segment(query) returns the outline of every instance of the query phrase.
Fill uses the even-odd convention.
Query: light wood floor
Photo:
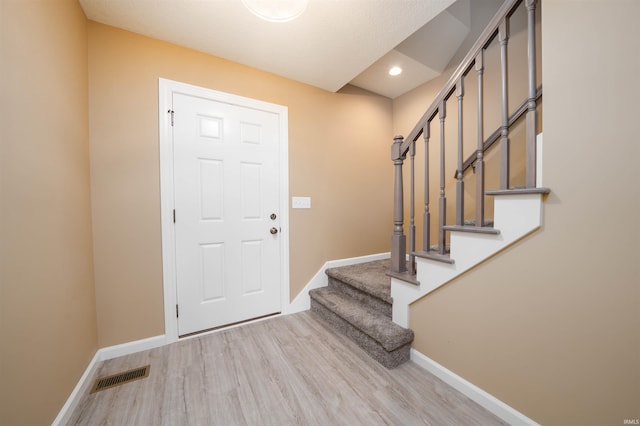
[[[96,378],[151,364],[148,378],[84,396],[71,418],[71,424],[86,425],[373,425],[501,425],[505,424],[488,412],[410,361],[394,370],[388,370],[378,364],[345,337],[333,331],[308,311],[293,315],[283,316],[179,342],[175,344],[103,362],[97,367]]]

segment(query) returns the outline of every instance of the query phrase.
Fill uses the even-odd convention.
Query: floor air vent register
[[[90,392],[93,393],[128,383],[148,377],[150,368],[150,364],[146,366],[97,379]]]

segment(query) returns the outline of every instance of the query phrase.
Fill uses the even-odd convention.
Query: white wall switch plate
[[[295,209],[310,209],[311,207],[311,198],[309,197],[292,197],[292,208]]]

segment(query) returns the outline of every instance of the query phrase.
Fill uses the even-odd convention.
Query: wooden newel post
[[[395,136],[394,141],[391,147],[391,159],[394,165],[394,226],[391,244],[391,271],[397,273],[406,272],[406,238],[403,232],[403,220],[404,216],[403,205],[403,179],[402,170],[405,154],[401,153],[401,149],[403,141],[403,136]]]

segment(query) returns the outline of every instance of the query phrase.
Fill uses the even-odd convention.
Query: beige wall
[[[543,6],[544,146],[544,184],[553,190],[545,202],[543,230],[411,306],[410,322],[416,334],[415,348],[538,422],[547,425],[616,425],[640,417],[640,316],[638,312],[640,274],[638,258],[640,236],[631,213],[640,209],[640,195],[636,160],[640,154],[636,124],[640,59],[637,41],[640,36],[635,20],[640,14],[638,1],[592,1],[586,2],[545,0]],[[413,120],[400,115],[394,102],[395,123]]]
[[[97,349],[97,336],[93,279],[89,179],[87,52],[86,18],[76,1],[2,0],[0,4],[0,60],[2,101],[0,107],[0,337],[0,420],[3,425],[46,425],[53,421]]]
[[[164,334],[159,184],[158,133],[158,77],[166,78],[287,106],[289,110],[289,172],[290,196],[311,196],[312,210],[290,210],[290,296],[294,298],[325,261],[387,251],[391,230],[391,169],[388,154],[391,137],[391,103],[388,99],[355,90],[335,94],[187,49],[89,21],[90,138],[96,291],[100,347]]]
[[[392,130],[406,132],[420,115],[425,102],[412,94],[395,101],[393,118],[389,100],[353,90],[333,94],[196,52],[86,21],[76,1],[0,0],[1,87],[0,176],[0,414],[3,424],[47,424],[54,418],[97,348],[163,333],[158,163],[157,78],[163,77],[289,106],[290,194],[312,196],[312,210],[291,210],[291,297],[295,296],[325,260],[388,251],[391,185],[388,146]],[[635,159],[640,155],[631,125],[639,92],[632,83],[640,71],[634,19],[640,11],[636,1],[584,2],[544,0],[545,184],[553,189],[545,205],[544,228],[530,238],[412,306],[411,319],[417,349],[543,424],[621,424],[624,418],[638,418],[640,342],[638,236],[629,213],[640,208]],[[95,265],[93,269],[88,161],[91,172]],[[578,73],[567,73],[578,62],[583,64]],[[588,97],[592,90],[598,103]]]

